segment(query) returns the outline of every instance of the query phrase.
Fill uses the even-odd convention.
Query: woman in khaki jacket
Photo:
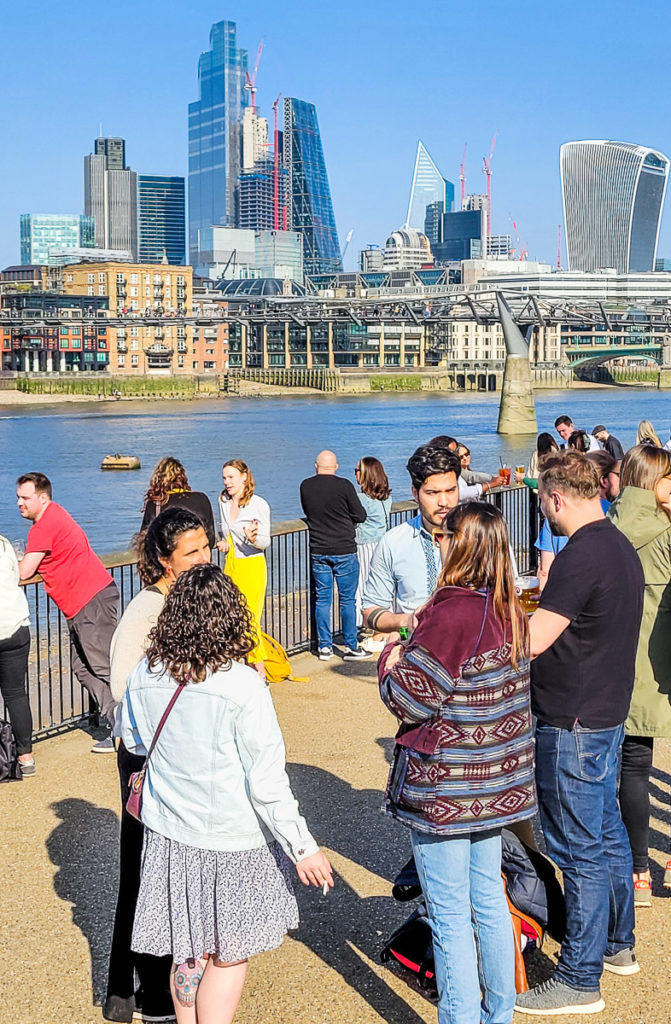
[[[651,906],[651,884],[648,857],[650,805],[649,782],[653,759],[654,737],[671,737],[671,453],[648,445],[638,445],[627,452],[621,466],[620,493],[607,515],[630,541],[639,555],[645,574],[644,610],[637,654],[635,681],[629,715],[625,724],[620,791],[621,813],[628,832],[633,856],[635,903],[637,907]],[[671,889],[671,859],[666,866],[664,886]]]

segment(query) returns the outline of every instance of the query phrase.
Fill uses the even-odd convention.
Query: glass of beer
[[[516,590],[525,611],[528,615],[532,614],[538,607],[540,598],[539,581],[538,577],[520,577],[516,583]]]

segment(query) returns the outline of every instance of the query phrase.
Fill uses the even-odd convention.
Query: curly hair
[[[170,491],[191,491],[185,468],[180,461],[173,457],[166,457],[161,459],[154,469],[145,497],[145,504],[150,501],[162,505],[166,503]]]
[[[181,535],[191,530],[204,529],[202,521],[194,512],[178,507],[171,507],[163,511],[152,521],[147,529],[134,537],[133,544],[138,554],[137,572],[144,586],[154,585],[164,575],[165,569],[161,560],[168,560],[174,551]]]
[[[210,563],[195,566],[180,574],[168,596],[157,620],[148,637],[147,657],[150,668],[161,665],[179,682],[193,681],[202,682],[208,673],[230,668],[231,662],[245,658],[256,645],[257,639],[252,617],[245,599],[236,585],[219,567]]]

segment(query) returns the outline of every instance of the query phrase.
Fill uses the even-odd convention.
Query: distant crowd
[[[539,1016],[597,1013],[605,1007],[599,983],[604,970],[624,977],[637,973],[634,911],[653,904],[649,857],[650,782],[655,737],[671,737],[671,441],[664,445],[648,420],[640,423],[635,444],[628,452],[603,424],[586,432],[565,415],[539,437],[527,465],[491,474],[471,468],[471,448],[446,434],[430,438],[406,462],[417,513],[393,526],[391,486],[381,460],[367,454],[351,466],[358,488],[342,475],[335,452],[321,450],[299,492],[308,532],[318,659],[377,660],[380,697],[399,723],[384,807],[408,829],[433,939],[439,1024],[509,1024],[514,1011]],[[235,1017],[251,955],[275,948],[299,922],[290,865],[302,883],[330,891],[334,872],[299,810],[285,770],[284,747],[268,682],[291,677],[291,664],[276,639],[263,632],[272,513],[245,461],[236,457],[224,463],[217,521],[206,493],[192,490],[182,462],[166,456],[151,475],[136,543],[141,589],[119,616],[119,590],[78,524],[53,498],[51,481],[41,472],[26,472],[17,481],[18,513],[31,524],[22,556],[0,535],[0,687],[14,735],[17,772],[23,779],[36,775],[26,681],[31,643],[29,609],[22,583],[38,573],[70,630],[72,670],[95,706],[99,730],[92,751],[116,754],[121,791],[120,877],[103,1016],[110,1021],[175,1021],[179,1024],[229,1024]],[[538,847],[531,821],[538,815],[546,851],[562,873],[567,918],[558,963],[551,977],[525,991],[515,984],[519,947],[501,879],[502,829],[511,829],[529,851]],[[504,516],[486,494],[514,482],[535,491],[540,511],[537,581],[520,577]],[[341,644],[334,643],[333,587],[338,587]],[[536,586],[538,609],[529,615],[520,594]],[[663,883],[671,889],[671,859]]]

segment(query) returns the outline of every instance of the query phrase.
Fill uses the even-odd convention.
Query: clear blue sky
[[[82,164],[102,121],[104,134],[125,137],[130,167],[144,173],[186,174],[187,102],[197,98],[197,60],[207,46],[211,22],[226,19],[237,21],[239,43],[249,49],[251,66],[262,35],[266,42],[257,83],[257,102],[266,116],[278,92],[316,103],[341,242],[351,227],[355,232],[347,262],[352,267],[357,251],[368,242],[380,242],[405,219],[415,148],[419,137],[457,190],[462,147],[467,141],[467,190],[484,191],[482,164],[495,129],[499,130],[493,165],[494,232],[512,232],[511,216],[530,254],[554,262],[561,205],[558,166],[559,144],[574,139],[609,138],[647,145],[671,156],[671,120],[666,82],[671,15],[668,3],[649,0],[567,0],[546,5],[533,0],[460,1],[343,0],[326,5],[288,0],[186,4],[172,0],[117,0],[112,4],[92,4],[87,0],[58,4],[29,1],[4,7],[2,21],[2,142],[0,146],[0,266],[19,261],[19,214],[23,212],[82,212]],[[671,256],[671,215],[665,214],[658,254]]]

